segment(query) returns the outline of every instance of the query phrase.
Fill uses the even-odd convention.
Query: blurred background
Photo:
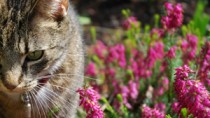
[[[155,25],[154,24],[154,16],[155,14],[164,15],[164,9],[163,4],[167,1],[169,1],[173,3],[178,2],[182,4],[183,5],[184,13],[184,24],[187,24],[193,17],[196,7],[197,3],[199,0],[148,0],[71,0],[74,5],[76,10],[80,16],[80,22],[83,24],[84,28],[84,34],[86,41],[88,45],[90,41],[90,26],[95,26],[97,31],[97,39],[102,39],[106,40],[106,38],[110,38],[115,30],[119,28],[122,24],[121,24],[124,18],[121,12],[122,12],[123,9],[128,9],[130,10],[132,15],[136,17],[140,21],[142,26],[146,26],[144,25],[148,24],[151,26]],[[210,2],[207,1],[209,0],[200,0],[207,4],[204,11],[208,14],[210,14]]]
[[[76,9],[81,16],[84,16],[90,18],[92,26],[93,25],[105,27],[117,27],[120,25],[120,21],[122,21],[122,17],[121,10],[124,9],[130,9],[133,15],[134,16],[138,18],[142,23],[143,25],[146,24],[152,24],[153,22],[153,18],[154,14],[163,14],[163,4],[168,0],[73,0],[73,4],[77,5],[76,6]],[[176,2],[182,3],[184,11],[185,18],[183,23],[187,23],[192,17],[196,7],[198,0],[176,0]],[[210,14],[210,4],[209,2],[205,10],[206,13]],[[170,2],[175,2],[174,0],[170,0]],[[209,0],[201,0],[206,2]]]

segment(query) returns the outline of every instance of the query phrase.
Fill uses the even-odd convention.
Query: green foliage
[[[183,118],[187,118],[188,110],[186,108],[182,108],[181,111],[181,115],[182,113]]]
[[[166,115],[166,118],[173,118],[169,115],[170,114]]]
[[[155,27],[159,27],[160,17],[160,15],[158,14],[156,14],[154,15]]]
[[[120,12],[122,13],[124,17],[128,18],[131,14],[131,11],[128,9],[124,9]]]
[[[119,118],[118,114],[116,112],[113,108],[109,103],[105,97],[102,97],[101,100],[106,107],[105,112],[107,117],[115,118]]]
[[[195,31],[197,34],[197,35],[202,37],[206,34],[207,30],[206,31],[207,27],[207,26],[209,22],[209,15],[205,14],[204,9],[206,5],[205,2],[200,0],[197,4],[196,10],[194,16],[193,20],[190,22],[192,22],[192,26]]]
[[[90,32],[92,37],[91,37],[93,42],[97,41],[96,40],[96,31],[95,27],[92,26],[90,29]]]
[[[91,19],[89,17],[81,16],[80,15],[79,20],[80,24],[85,25],[90,25],[91,23]]]
[[[48,112],[47,117],[49,118],[53,118],[54,114],[56,114],[59,110],[60,112],[60,107],[56,106],[54,107]]]
[[[210,16],[204,12],[204,8],[206,7],[206,2],[201,0],[197,3],[197,5],[196,10],[193,18],[190,22],[187,27],[185,26],[182,27],[182,32],[183,30],[184,35],[186,35],[186,32],[191,32],[193,34],[197,35],[199,37],[198,46],[198,51],[199,51],[204,42],[202,38],[207,34],[207,27],[210,22]]]

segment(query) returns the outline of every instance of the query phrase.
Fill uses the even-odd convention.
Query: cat
[[[79,104],[79,96],[76,91],[83,85],[84,73],[84,48],[81,30],[74,10],[69,0],[0,0],[0,118],[46,118],[50,117],[54,118],[74,118]]]

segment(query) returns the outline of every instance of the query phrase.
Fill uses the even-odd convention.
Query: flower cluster
[[[162,59],[164,55],[164,44],[161,42],[156,42],[153,47],[150,47],[148,53],[146,60],[145,58],[145,63],[149,65],[145,65],[150,68],[154,66],[154,64],[158,59]]]
[[[189,67],[185,65],[186,66],[181,67],[176,69],[176,74],[175,72],[176,78],[174,85],[175,89],[175,90],[178,100],[178,105],[176,105],[175,109],[179,111],[182,108],[187,108],[189,112],[189,113],[193,114],[194,117],[203,118],[205,118],[210,117],[210,104],[209,93],[208,91],[202,83],[197,80],[195,80],[189,79],[189,74],[193,72]]]
[[[167,77],[164,77],[161,81],[161,78],[158,84],[158,86],[154,91],[154,98],[152,99],[155,99],[161,96],[167,91],[168,91],[169,87],[169,81]]]
[[[166,3],[165,6],[167,14],[161,18],[162,27],[158,27],[158,23],[155,28],[145,27],[145,31],[139,28],[139,23],[135,17],[129,17],[125,14],[127,19],[123,22],[123,28],[127,30],[121,30],[123,35],[123,40],[118,39],[114,40],[98,40],[88,48],[89,55],[88,58],[88,62],[85,73],[88,77],[95,78],[96,81],[89,81],[89,85],[104,97],[101,104],[105,104],[103,108],[106,112],[108,117],[118,118],[119,117],[131,117],[156,118],[164,118],[166,113],[171,115],[175,114],[182,117],[183,108],[187,109],[187,115],[192,115],[199,118],[206,117],[210,117],[210,104],[209,93],[204,84],[210,85],[209,71],[210,69],[210,43],[206,40],[207,38],[201,36],[197,37],[197,30],[190,26],[183,27],[182,33],[175,33],[182,24],[183,16],[183,12],[181,4],[172,5],[171,3]],[[89,117],[98,116],[103,116],[97,101],[98,100],[97,93],[86,88],[78,90],[81,95],[86,97],[81,97],[81,104],[85,109]],[[198,69],[194,71],[189,68],[191,67]],[[142,110],[141,114],[138,113]]]
[[[116,86],[118,86],[115,91],[114,93],[119,94],[121,94],[123,99],[123,103],[127,108],[132,109],[132,106],[130,102],[128,101],[131,100],[136,100],[138,96],[139,92],[138,90],[139,88],[139,84],[135,81],[130,80],[128,83],[128,85],[120,86],[116,84]],[[116,109],[118,109],[122,106],[118,105],[120,104],[119,101],[115,101],[114,105]]]
[[[176,78],[176,79],[181,80],[179,79],[184,80],[186,78],[188,78],[189,74],[189,73],[193,73],[193,71],[186,65],[185,65],[182,67],[176,68],[176,74],[175,72]]]
[[[176,46],[172,46],[168,52],[167,51],[166,57],[171,58],[169,59],[175,58],[176,54],[177,47]]]
[[[97,41],[95,46],[94,47],[95,54],[101,59],[104,59],[105,57],[107,48],[103,42],[99,40],[100,41]]]
[[[165,114],[164,113],[159,111],[160,110],[154,109],[156,108],[153,109],[145,105],[143,105],[142,109],[142,113],[141,117],[144,118],[165,118]]]
[[[183,21],[183,15],[182,11],[183,13],[182,5],[180,4],[172,5],[171,3],[167,2],[166,4],[165,2],[166,13],[167,11],[167,16],[162,17],[161,22],[164,28],[168,30],[170,30],[181,26]]]
[[[194,59],[196,55],[197,46],[198,40],[197,36],[191,34],[187,34],[186,38],[187,39],[183,41],[181,46],[183,54],[183,57],[182,57],[184,61],[185,65],[186,64],[190,63],[188,62]]]
[[[126,65],[125,52],[125,48],[123,44],[118,44],[112,47],[109,47],[109,53],[106,60],[107,60],[107,63],[111,63],[115,61],[118,62],[119,66],[121,67],[125,67]]]
[[[100,107],[98,103],[98,99],[100,98],[100,95],[95,91],[91,88],[81,88],[76,91],[80,94],[80,106],[81,106],[85,109],[87,114],[86,118],[103,118],[104,116],[103,112]]]
[[[201,53],[200,57],[202,58],[199,58],[198,62],[200,66],[198,73],[198,76],[200,80],[204,83],[208,83],[207,84],[208,87],[210,84],[210,76],[207,74],[209,74],[210,66],[210,42],[206,42],[206,43],[201,52]]]
[[[85,74],[88,76],[92,77],[96,76],[96,67],[94,63],[92,62],[91,62],[86,66],[86,70]]]

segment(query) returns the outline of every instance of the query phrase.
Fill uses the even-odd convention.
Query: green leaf
[[[117,100],[122,103],[123,101],[122,95],[121,94],[117,94]]]
[[[159,14],[155,14],[154,16],[155,22],[155,27],[159,27],[160,14],[159,16]]]
[[[189,33],[188,29],[186,25],[184,25],[181,27],[182,33],[184,36],[184,38],[187,34],[188,33]]]
[[[50,110],[48,113],[47,117],[50,118],[52,118],[55,113],[60,111],[60,107],[56,106],[51,109]]]
[[[80,24],[84,25],[88,25],[91,24],[91,19],[88,17],[83,16],[79,16],[79,20]]]
[[[130,15],[130,10],[128,9],[124,9],[121,11],[124,17],[128,18]]]
[[[93,42],[97,41],[96,40],[96,35],[97,37],[96,33],[97,35],[95,27],[92,26],[90,29],[90,31],[92,38]]]
[[[183,118],[187,118],[188,110],[186,108],[182,108],[181,111],[181,115],[182,113]]]
[[[107,110],[106,115],[111,118],[119,118],[119,117],[115,111],[104,96],[103,98],[102,96],[101,101],[106,105],[106,109],[104,110]]]
[[[200,0],[197,4],[196,10],[194,16],[193,21],[194,23],[193,27],[194,29],[198,29],[199,33],[200,32],[202,38],[206,33],[207,31],[207,26],[209,22],[209,18],[210,19],[208,15],[204,13],[204,9],[206,5],[205,2]]]
[[[170,114],[166,115],[166,118],[173,118],[169,115]]]

